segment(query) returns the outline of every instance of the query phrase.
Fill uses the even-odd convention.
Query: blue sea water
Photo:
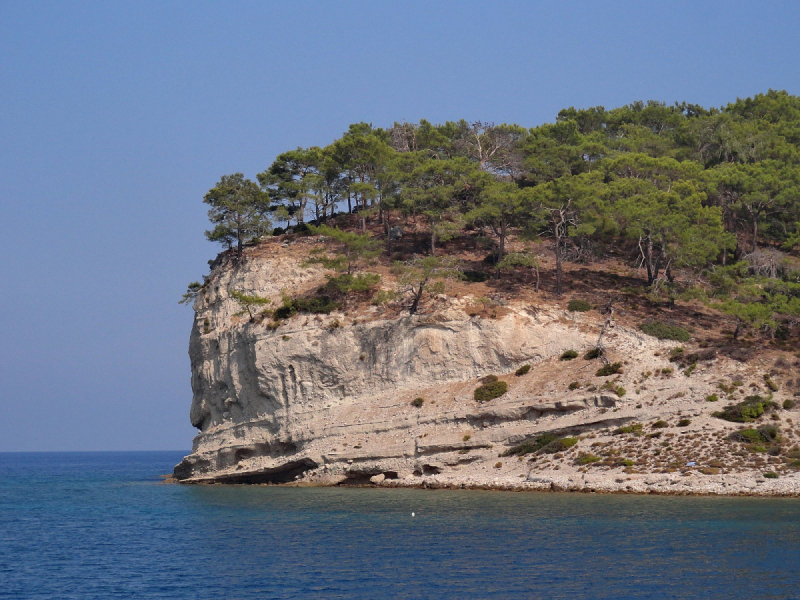
[[[550,598],[554,599],[693,598],[800,598],[800,499],[703,498],[417,490],[168,485],[157,478],[181,459],[181,452],[147,453],[76,453],[0,454],[0,598],[243,598]]]

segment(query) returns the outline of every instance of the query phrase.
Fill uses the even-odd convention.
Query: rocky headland
[[[184,483],[355,485],[591,491],[673,494],[792,495],[800,494],[800,412],[793,406],[800,386],[796,356],[762,347],[734,348],[710,338],[714,317],[706,311],[694,312],[693,338],[683,344],[646,335],[638,326],[642,316],[624,303],[615,311],[568,311],[567,296],[535,299],[516,294],[495,294],[487,308],[483,284],[462,284],[432,298],[417,315],[397,307],[368,303],[323,314],[298,314],[272,321],[244,308],[233,292],[260,298],[275,308],[287,297],[307,293],[324,284],[326,271],[303,261],[318,238],[275,239],[247,251],[241,261],[221,254],[194,303],[195,316],[190,343],[193,395],[190,420],[199,430],[190,453],[174,470],[174,479]],[[476,400],[476,388],[504,383],[506,392],[483,403]],[[719,418],[722,413],[760,406],[740,422]],[[602,331],[602,357],[595,351]],[[392,278],[383,273],[382,286]]]

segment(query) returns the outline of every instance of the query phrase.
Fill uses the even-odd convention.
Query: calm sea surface
[[[228,486],[198,487],[160,484],[158,477],[181,459],[181,453],[54,453],[50,454],[0,454],[0,598],[563,598],[573,600],[581,598],[800,598],[800,500],[692,498],[364,489],[317,489]]]

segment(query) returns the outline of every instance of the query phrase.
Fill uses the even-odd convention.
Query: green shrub
[[[800,460],[793,460],[787,463],[787,465],[791,468],[796,470],[800,470]]]
[[[628,434],[632,434],[636,436],[642,435],[643,427],[642,423],[635,423],[623,426],[622,426],[611,432],[615,435]]]
[[[372,304],[376,306],[383,306],[390,302],[394,300],[398,297],[398,293],[392,290],[384,290],[382,289],[377,291],[374,295],[372,299]]]
[[[573,312],[587,312],[592,308],[590,303],[584,300],[578,299],[573,299],[569,301],[567,307],[568,311]]]
[[[688,368],[683,371],[683,372],[686,377],[690,377],[693,372],[696,368],[697,367],[697,363],[692,363]]]
[[[684,349],[681,347],[675,347],[670,350],[670,361],[675,362],[679,361],[682,357],[684,353]]]
[[[685,427],[691,424],[691,420],[687,418],[683,418],[678,421],[677,426],[680,427]]]
[[[601,458],[592,454],[586,453],[582,453],[577,456],[575,463],[577,465],[587,465],[598,462],[602,459]]]
[[[560,357],[560,361],[564,361],[572,360],[578,357],[578,352],[574,350],[567,350]]]
[[[796,405],[795,401],[790,399],[788,399],[784,401],[782,406],[785,410],[789,410],[793,409]]]
[[[610,363],[602,367],[596,372],[596,376],[601,377],[610,376],[621,372],[622,368],[622,363],[618,362],[614,363]]]
[[[659,339],[663,339],[684,342],[688,341],[691,337],[690,332],[679,326],[672,324],[655,321],[642,323],[639,328],[645,333]]]
[[[770,444],[777,443],[780,439],[780,432],[778,427],[773,425],[766,425],[756,429],[750,428],[744,429],[731,433],[728,437],[729,440],[748,444],[761,444],[765,443]]]
[[[617,385],[619,386],[612,387],[612,389],[618,397],[622,397],[626,395],[626,391],[624,387]]]
[[[773,472],[764,472],[763,475],[765,478],[772,479],[776,479],[780,476],[777,473]]]
[[[585,353],[583,358],[586,360],[593,360],[599,358],[603,355],[603,351],[601,347],[596,347],[591,349]]]
[[[346,294],[364,293],[373,291],[380,281],[380,275],[371,273],[364,273],[355,275],[349,274],[345,274],[329,278],[325,285],[325,289],[333,293]]]
[[[764,374],[763,378],[764,378],[765,383],[769,389],[773,392],[777,392],[779,388],[777,384],[772,380],[770,375],[768,374]]]
[[[473,270],[464,270],[463,273],[463,279],[468,282],[473,283],[478,283],[487,281],[489,279],[489,275],[485,272]]]
[[[420,397],[418,397],[411,401],[411,405],[417,408],[421,408],[425,402],[424,398]]]
[[[474,393],[474,399],[479,402],[485,402],[500,397],[508,391],[508,386],[506,382],[502,381],[495,381],[486,383],[477,388]]]
[[[722,411],[717,411],[711,414],[714,417],[733,422],[741,422],[739,423],[751,422],[762,416],[769,405],[767,400],[759,396],[747,396],[743,402],[725,407]]]
[[[518,377],[524,376],[526,374],[531,371],[531,365],[527,364],[522,366],[515,371],[515,375]]]
[[[666,428],[669,426],[667,422],[662,420],[657,421],[651,425],[651,428],[656,429]]]
[[[289,318],[295,314],[299,313],[328,314],[333,311],[341,308],[341,304],[333,301],[330,297],[324,296],[315,296],[306,298],[302,297],[292,299],[290,298],[284,298],[283,305],[275,310],[272,317],[277,321]]]
[[[568,389],[571,390],[579,389],[580,387],[580,383],[576,381],[574,381],[569,384]]]
[[[578,438],[570,437],[559,438],[556,434],[550,433],[546,433],[538,436],[532,440],[528,440],[505,451],[499,456],[521,456],[534,453],[547,454],[553,454],[565,451],[575,446],[578,442]]]
[[[501,456],[512,456],[516,455],[521,456],[537,452],[545,446],[558,439],[557,434],[547,433],[539,435],[531,440],[527,440],[505,451]]]
[[[717,402],[719,399],[718,395],[714,393],[706,397],[705,400],[708,402]]]

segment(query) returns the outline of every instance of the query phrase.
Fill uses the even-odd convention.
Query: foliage
[[[642,435],[643,429],[643,425],[640,423],[633,423],[633,424],[622,426],[611,432],[615,435],[628,434],[632,434],[638,437]]]
[[[451,257],[428,256],[424,258],[418,258],[402,263],[395,263],[393,271],[398,278],[401,291],[409,295],[411,299],[408,309],[410,314],[415,314],[418,310],[424,293],[437,289],[435,284],[440,283],[447,279],[460,279],[462,275],[458,261]]]
[[[421,408],[423,405],[425,401],[422,397],[418,397],[411,401],[411,405],[416,408]]]
[[[323,225],[324,226],[308,226],[309,231],[314,235],[320,235],[329,238],[334,242],[340,245],[339,257],[332,259],[319,255],[311,258],[309,262],[318,261],[327,268],[344,269],[350,275],[358,262],[377,256],[380,251],[380,242],[374,239],[368,234],[360,234]]]
[[[349,274],[345,274],[335,277],[329,278],[325,286],[326,291],[336,294],[361,294],[373,291],[380,281],[380,275],[371,273],[364,273],[355,275]]]
[[[429,255],[401,264],[416,273],[400,286],[410,295],[409,310],[416,313],[421,297],[444,280],[420,262],[440,256],[443,245],[469,236],[490,244],[497,279],[524,269],[535,274],[538,290],[539,261],[531,251],[514,252],[518,239],[547,240],[553,254],[555,293],[562,293],[565,261],[587,262],[601,246],[620,256],[629,256],[647,284],[650,299],[694,297],[730,315],[735,324],[734,339],[747,327],[781,340],[796,334],[800,320],[800,150],[800,98],[784,91],[770,90],[717,108],[705,108],[691,103],[635,102],[610,110],[600,107],[562,109],[553,121],[529,129],[516,125],[461,121],[398,123],[387,129],[357,122],[325,147],[296,148],[279,154],[258,176],[258,185],[238,173],[223,176],[205,196],[212,226],[205,236],[242,256],[244,247],[271,233],[273,220],[298,233],[303,230],[328,237],[335,252],[319,251],[308,260],[350,274],[384,249],[383,236],[367,233],[367,220],[379,225],[387,239],[394,223],[426,241]],[[648,324],[659,339],[687,340],[689,332],[662,324]],[[468,281],[486,281],[486,272],[466,271]],[[337,209],[351,214],[334,218]]]
[[[621,372],[622,368],[622,363],[618,362],[606,364],[602,367],[596,372],[596,376],[600,377],[604,377],[613,375]]]
[[[203,290],[204,285],[196,281],[189,284],[186,291],[179,302],[181,304],[188,305],[193,303],[199,293]]]
[[[672,324],[656,321],[641,323],[640,328],[643,332],[656,338],[684,342],[688,341],[691,337],[690,332],[679,326]]]
[[[727,406],[723,410],[712,413],[712,416],[732,422],[751,422],[762,416],[769,407],[769,401],[757,395],[745,397],[745,400],[739,403]]]
[[[494,381],[489,383],[485,383],[477,388],[474,393],[474,399],[478,402],[482,403],[499,397],[506,393],[508,389],[507,383],[503,381]]]
[[[515,371],[515,376],[520,377],[526,375],[531,369],[531,365],[527,364],[522,366]]]
[[[560,361],[565,361],[572,360],[578,357],[578,352],[574,350],[566,350],[560,357]]]
[[[575,464],[578,465],[583,466],[598,462],[602,460],[601,458],[595,455],[588,453],[582,453],[577,456],[575,460]]]
[[[238,302],[248,313],[251,319],[254,317],[253,310],[259,307],[268,305],[272,301],[268,298],[261,297],[257,295],[250,295],[234,290],[229,291],[230,296]]]
[[[586,352],[583,358],[586,360],[593,360],[599,358],[603,356],[603,352],[602,348],[598,347],[594,347]]]
[[[567,306],[567,310],[571,312],[587,312],[592,308],[590,303],[584,300],[578,299],[573,299],[569,301]]]
[[[294,298],[284,297],[282,305],[273,312],[273,319],[278,320],[287,319],[298,313],[328,314],[335,310],[341,309],[341,304],[326,296],[313,296],[311,297],[300,297]]]
[[[244,244],[254,238],[265,234],[271,231],[271,224],[266,214],[265,196],[255,183],[244,177],[242,173],[236,173],[232,175],[226,175],[204,196],[204,202],[210,206],[208,217],[214,227],[205,233],[208,240],[225,244],[229,249],[235,246],[237,255],[241,257]]]
[[[572,437],[565,437],[561,438],[557,435],[552,433],[547,433],[539,435],[533,439],[524,442],[505,451],[501,456],[522,456],[533,453],[544,454],[552,454],[564,451],[570,449],[578,443],[578,438]]]

